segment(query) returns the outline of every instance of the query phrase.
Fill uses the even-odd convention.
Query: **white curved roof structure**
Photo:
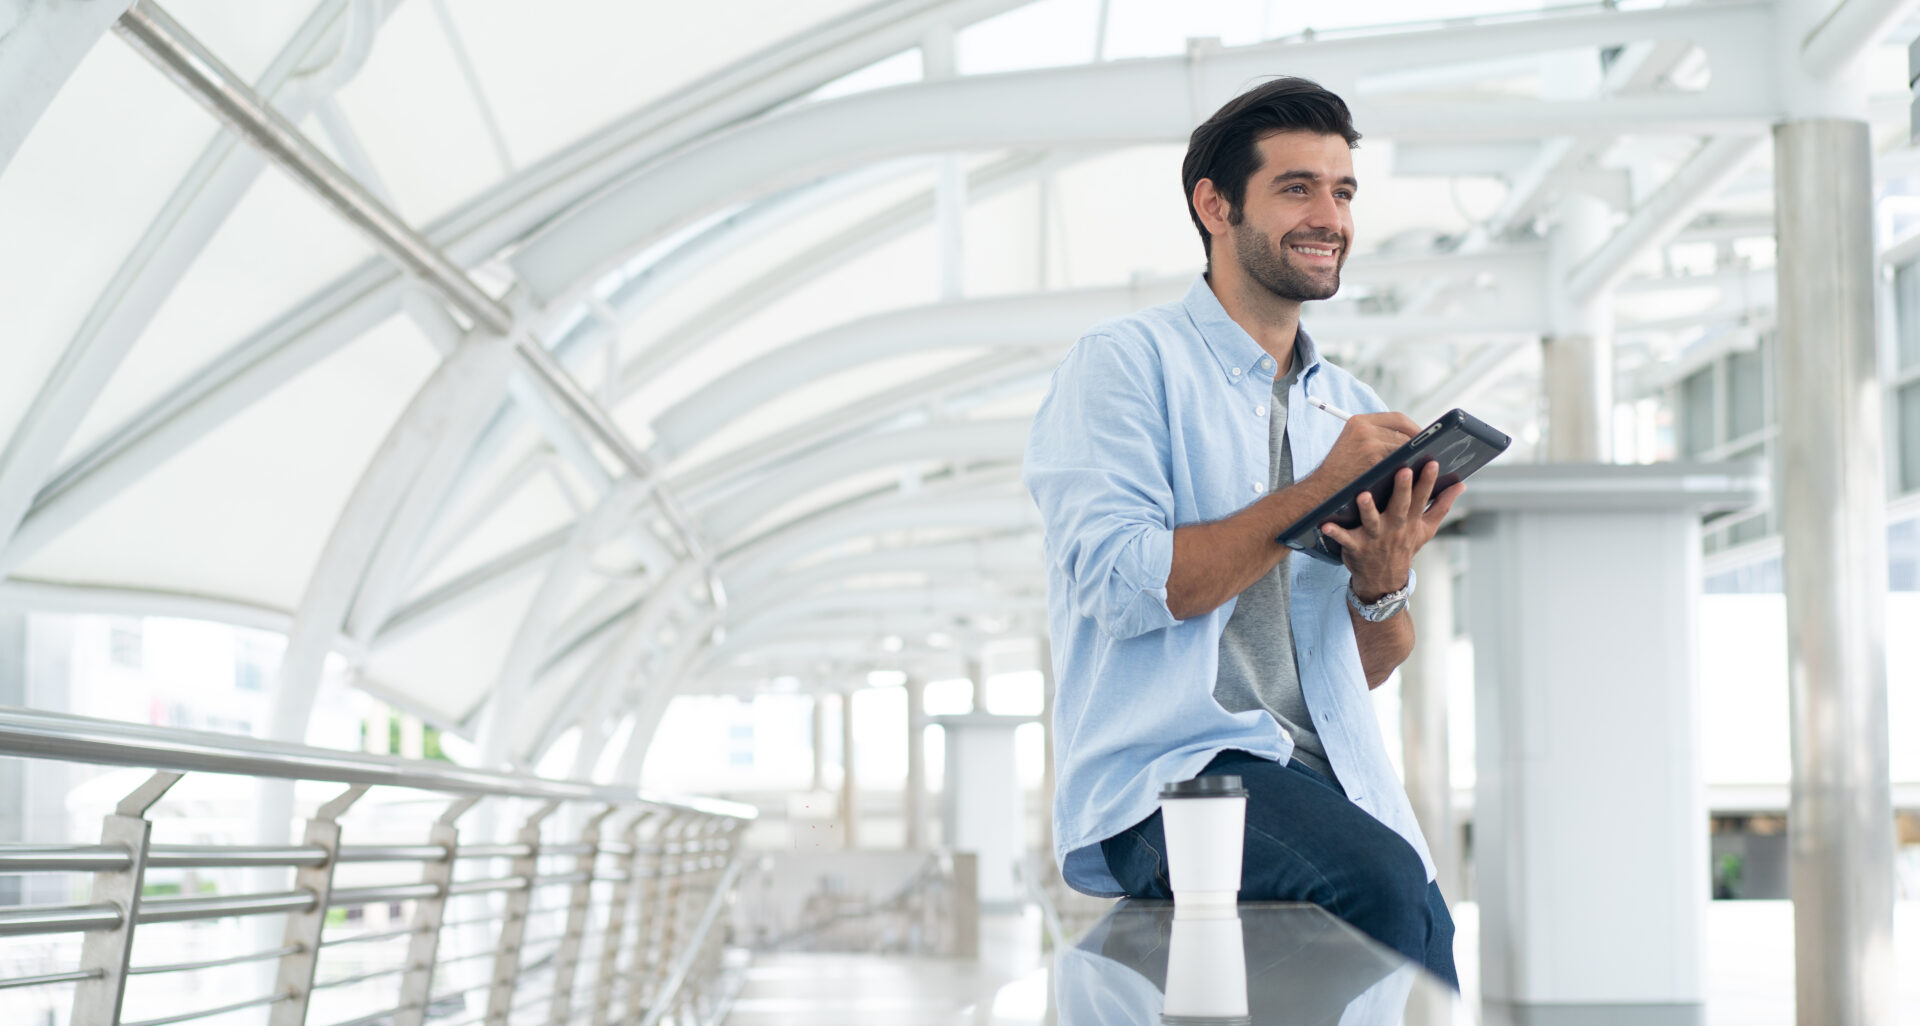
[[[1466,402],[1515,430],[1520,460],[1539,443],[1539,347],[1584,302],[1607,304],[1622,402],[1669,380],[1686,347],[1736,345],[1772,315],[1769,127],[1792,103],[1770,68],[1777,13],[1770,2],[1626,3],[1540,10],[1497,0],[1387,3],[1350,9],[1378,24],[1301,23],[1297,7],[1250,0],[1190,6],[1133,0],[829,0],[683,5],[366,0],[244,5],[168,0],[166,12],[497,306],[503,325],[458,309],[202,107],[111,30],[128,3],[29,0],[0,19],[0,297],[9,314],[0,399],[0,595],[16,606],[199,616],[289,632],[275,732],[294,737],[329,653],[384,698],[455,729],[486,730],[489,757],[529,762],[572,724],[650,723],[672,693],[937,663],[995,634],[1037,632],[1045,613],[1036,517],[1017,480],[1026,422],[1064,348],[1093,321],[1180,295],[1201,260],[1177,187],[1186,133],[1222,102],[1267,74],[1305,74],[1347,96],[1362,132],[1358,240],[1343,292],[1306,318],[1322,345],[1418,417]],[[1809,59],[1859,61],[1872,78],[1884,184],[1916,168],[1906,141],[1902,4],[1851,0],[1806,43]],[[1571,265],[1552,241],[1568,196],[1603,202],[1602,235]],[[542,384],[528,346],[564,369],[604,431]]]

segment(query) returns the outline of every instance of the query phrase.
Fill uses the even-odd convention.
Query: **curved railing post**
[[[541,825],[560,805],[560,801],[548,801],[539,806],[521,828],[515,841],[526,850],[513,860],[510,875],[524,881],[522,885],[506,893],[505,910],[494,960],[486,1021],[487,1026],[505,1026],[513,1009],[513,994],[519,977],[520,957],[537,876],[541,842]]]
[[[392,1026],[423,1026],[427,1014],[447,901],[458,849],[457,820],[482,799],[477,795],[454,800],[434,823],[429,835],[429,844],[442,847],[447,855],[442,859],[425,863],[421,882],[436,887],[434,896],[418,900],[415,907],[405,973],[402,978],[399,1009]]]
[[[580,877],[570,887],[566,924],[555,962],[551,1018],[552,1026],[563,1026],[571,1020],[574,983],[580,953],[589,917],[591,894],[600,847],[600,825],[615,809],[610,805],[588,819],[578,841],[587,849],[576,857],[575,868]]]
[[[118,1026],[151,838],[151,825],[145,814],[184,774],[176,772],[157,772],[120,802],[113,813],[104,818],[101,846],[125,848],[129,856],[125,867],[94,872],[91,902],[112,904],[120,911],[120,923],[113,929],[88,932],[83,942],[79,970],[94,975],[76,984],[71,1026]]]
[[[326,856],[320,864],[303,866],[296,871],[295,889],[312,893],[314,902],[308,909],[287,914],[283,947],[291,950],[279,958],[274,993],[279,1000],[270,1007],[268,1026],[303,1026],[310,1001],[326,917],[332,893],[334,870],[338,862],[341,833],[338,818],[365,794],[369,786],[357,783],[319,808],[307,825],[305,844],[322,849]]]

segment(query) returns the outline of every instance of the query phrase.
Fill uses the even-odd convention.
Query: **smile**
[[[1325,258],[1331,258],[1336,254],[1336,249],[1332,247],[1320,247],[1296,244],[1289,247],[1295,252],[1312,257]]]

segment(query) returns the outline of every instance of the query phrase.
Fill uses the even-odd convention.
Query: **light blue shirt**
[[[1202,275],[1182,300],[1097,325],[1078,341],[1059,366],[1033,424],[1022,476],[1043,517],[1055,678],[1055,856],[1069,885],[1089,894],[1117,897],[1121,892],[1098,845],[1152,814],[1162,784],[1191,778],[1222,750],[1233,749],[1284,762],[1294,743],[1263,708],[1231,714],[1213,699],[1220,639],[1235,602],[1186,620],[1176,620],[1166,606],[1174,527],[1223,519],[1266,495],[1270,472],[1268,407],[1277,366],[1255,341],[1228,316]],[[1330,762],[1351,801],[1409,840],[1434,878],[1434,865],[1379,730],[1345,601],[1349,571],[1296,553],[1285,560],[1291,583],[1290,611],[1304,695]],[[1306,404],[1308,395],[1355,413],[1386,410],[1373,390],[1321,357],[1303,328],[1295,349],[1303,370],[1289,393],[1287,426],[1297,481],[1317,470],[1342,428],[1340,420]]]

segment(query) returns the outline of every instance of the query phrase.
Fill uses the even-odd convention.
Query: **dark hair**
[[[1296,77],[1280,77],[1256,87],[1231,100],[1193,131],[1181,171],[1188,210],[1210,258],[1210,234],[1193,205],[1193,193],[1200,179],[1210,179],[1229,205],[1231,223],[1239,224],[1247,183],[1262,163],[1256,144],[1262,139],[1277,132],[1302,131],[1342,136],[1351,148],[1362,138],[1352,125],[1350,112],[1343,99],[1312,81]]]

